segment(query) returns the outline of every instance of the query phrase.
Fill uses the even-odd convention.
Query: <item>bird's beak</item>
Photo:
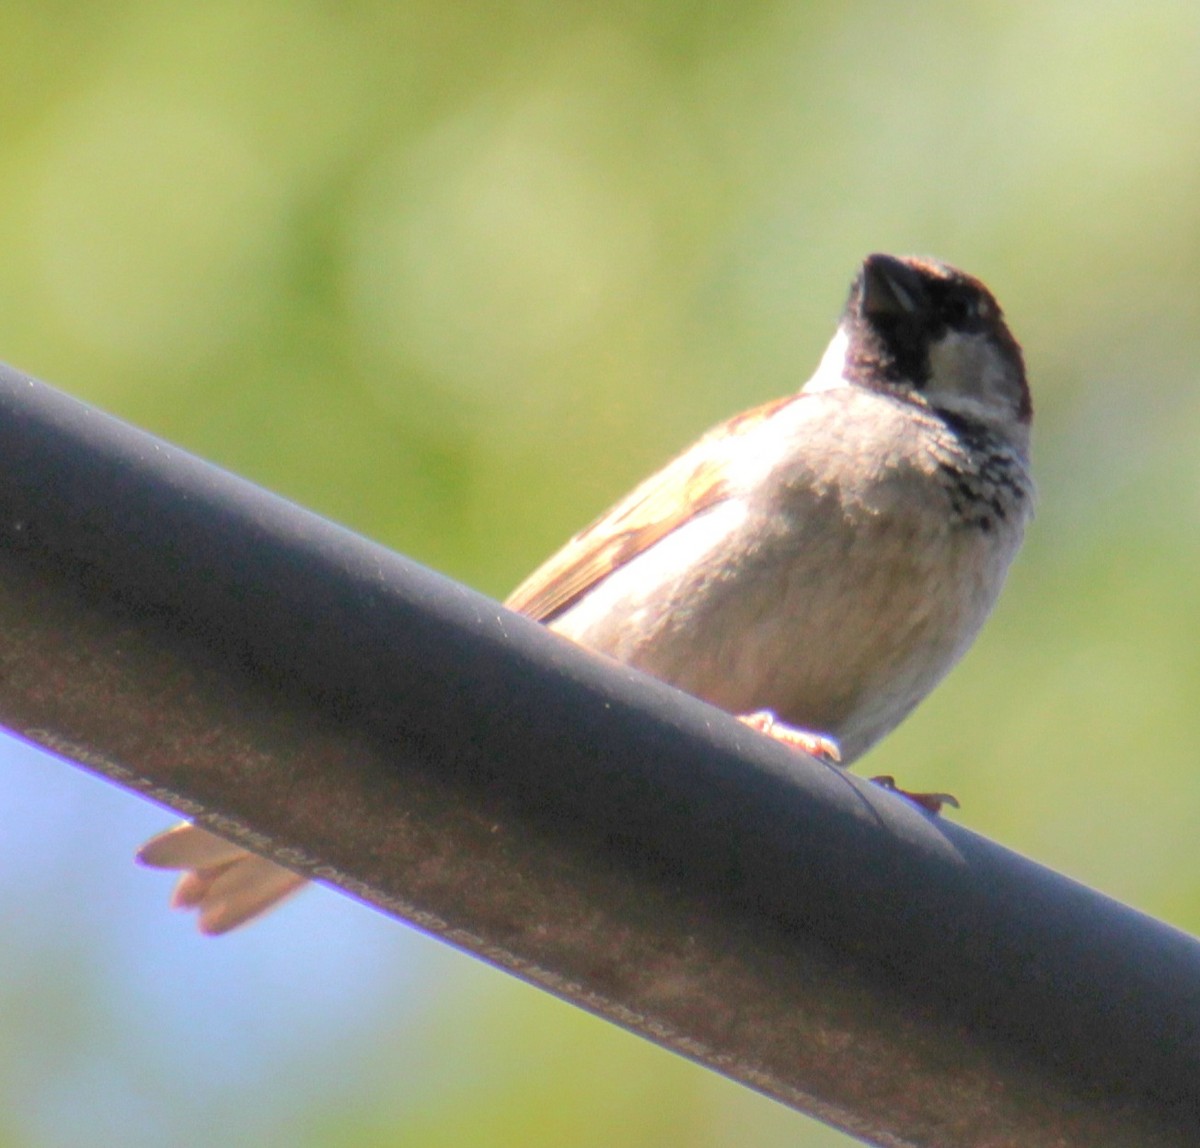
[[[893,316],[900,317],[919,314],[928,307],[929,299],[921,278],[915,270],[900,259],[884,254],[872,254],[865,259],[863,267],[863,311],[869,317]]]

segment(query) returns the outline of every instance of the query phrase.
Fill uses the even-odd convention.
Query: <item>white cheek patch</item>
[[[951,332],[930,346],[930,374],[931,384],[935,382],[938,393],[945,391],[953,393],[976,393],[980,391],[978,380],[986,357],[985,349],[978,338]]]
[[[932,405],[990,420],[1013,416],[1018,397],[1014,392],[1012,370],[986,336],[961,334],[952,332],[930,347],[930,380],[924,394]]]

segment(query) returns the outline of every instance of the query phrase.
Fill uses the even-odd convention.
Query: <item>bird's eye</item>
[[[982,317],[978,298],[957,292],[953,292],[945,298],[941,309],[944,321],[951,327],[960,328],[970,326]]]

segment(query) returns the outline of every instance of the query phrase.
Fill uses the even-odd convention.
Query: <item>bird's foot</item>
[[[752,728],[794,749],[799,750],[828,763],[837,764],[842,760],[839,747],[833,739],[805,730],[790,726],[778,720],[773,713],[767,710],[762,710],[739,716],[738,720]]]
[[[927,811],[935,815],[939,814],[944,806],[949,806],[956,809],[960,808],[960,802],[950,793],[921,793],[907,791],[898,787],[893,776],[887,775],[882,775],[871,778],[872,782],[885,789],[903,796]]]

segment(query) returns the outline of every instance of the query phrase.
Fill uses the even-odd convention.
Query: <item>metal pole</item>
[[[794,755],[699,701],[566,642],[487,599],[5,367],[0,374],[0,720],[15,731],[617,1023],[878,1145],[1156,1148],[1200,1144],[1200,943],[837,770]]]

